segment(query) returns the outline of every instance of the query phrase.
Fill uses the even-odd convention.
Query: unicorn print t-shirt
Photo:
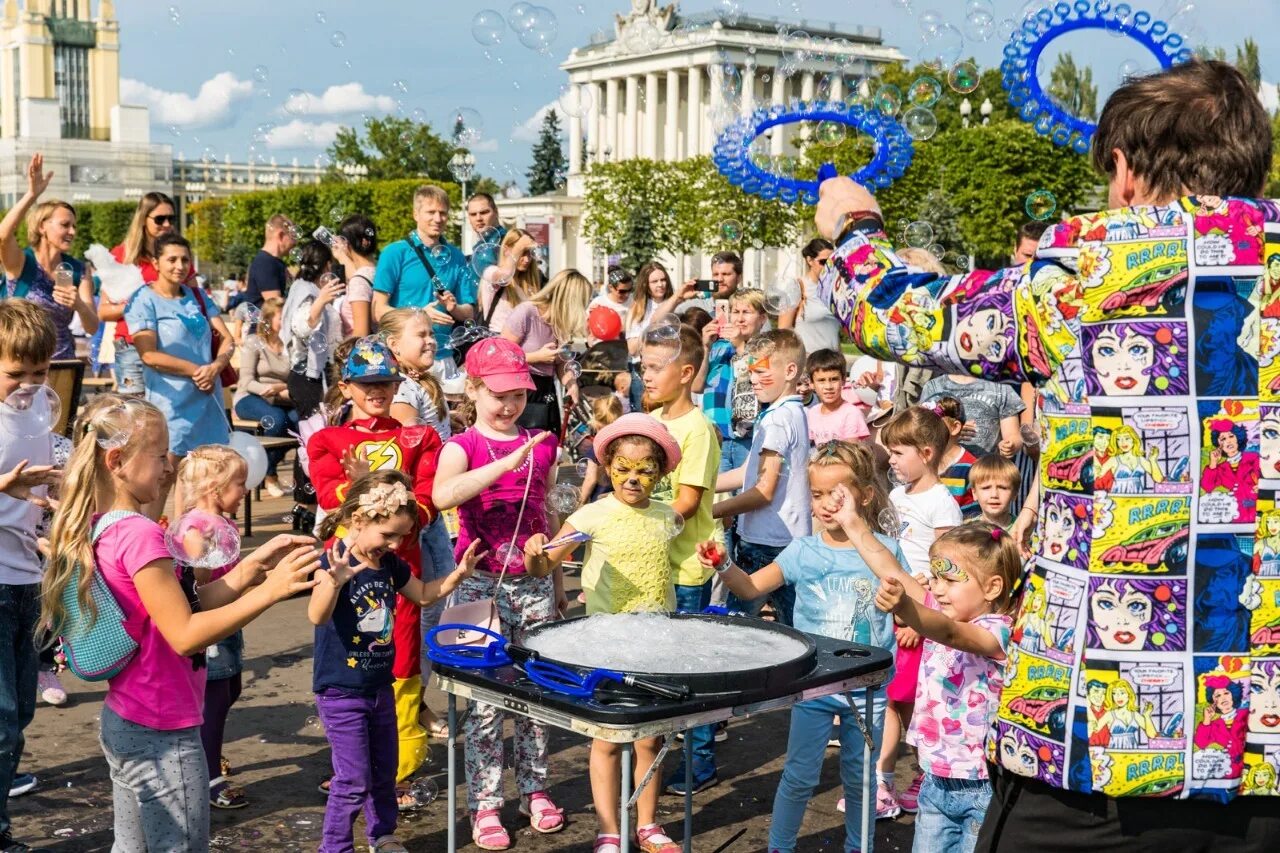
[[[315,629],[313,691],[319,693],[329,689],[369,695],[391,684],[394,653],[393,634],[396,594],[411,578],[409,565],[392,553],[384,554],[377,569],[364,569],[340,588],[331,619]],[[330,557],[327,551],[322,560],[322,570],[328,570]]]

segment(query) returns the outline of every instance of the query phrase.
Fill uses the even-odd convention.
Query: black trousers
[[[975,848],[978,853],[1179,853],[1272,853],[1280,850],[1280,797],[1238,797],[1225,805],[1199,799],[1141,798],[1119,798],[1061,790],[989,765],[994,793]]]

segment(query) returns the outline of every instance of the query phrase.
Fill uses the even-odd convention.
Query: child
[[[711,573],[697,560],[696,545],[711,538],[723,538],[712,515],[715,485],[721,461],[721,449],[712,421],[692,401],[692,388],[704,357],[702,339],[691,326],[678,326],[673,335],[670,326],[660,325],[646,333],[641,350],[641,369],[646,397],[660,406],[651,414],[670,431],[680,446],[681,458],[674,471],[656,486],[654,496],[671,504],[686,522],[683,531],[670,543],[669,558],[673,569],[677,612],[702,612],[711,602]],[[700,726],[692,730],[694,792],[717,781],[714,747],[716,726]],[[686,773],[682,765],[667,779],[666,790],[683,796]]]
[[[972,853],[992,794],[983,744],[998,707],[1003,684],[1003,671],[1016,605],[1015,594],[1022,565],[1016,543],[999,527],[981,520],[956,528],[941,536],[931,548],[931,577],[928,591],[913,579],[885,574],[876,595],[877,608],[893,614],[926,638],[915,703],[920,711],[913,717],[907,739],[915,747],[925,775],[920,792],[913,850],[919,852],[938,850]],[[882,552],[877,559],[887,565],[893,558]]]
[[[821,534],[795,539],[771,563],[751,575],[732,564],[714,542],[701,545],[698,552],[705,566],[714,567],[734,594],[745,600],[758,598],[789,582],[797,589],[794,626],[804,631],[889,649],[894,645],[890,619],[876,611],[871,600],[877,575],[860,554],[862,538],[873,539],[899,564],[894,575],[906,578],[905,560],[890,531],[883,530],[879,523],[889,502],[876,471],[875,455],[864,445],[832,441],[819,449],[807,466],[812,512],[822,526]],[[782,853],[793,853],[807,804],[820,778],[825,748],[832,733],[832,716],[839,718],[840,768],[847,803],[845,851],[871,851],[874,838],[860,838],[864,740],[851,711],[856,711],[872,730],[873,741],[879,739],[885,716],[884,700],[877,696],[869,710],[859,691],[852,709],[848,694],[804,701],[793,706],[784,768],[774,802],[768,849]]]
[[[473,345],[466,355],[467,393],[475,408],[475,425],[449,440],[442,451],[433,497],[439,509],[459,507],[458,552],[480,539],[488,555],[478,561],[478,573],[460,585],[454,598],[456,603],[494,601],[504,634],[517,643],[528,629],[551,620],[567,607],[560,570],[550,578],[530,576],[524,569],[522,550],[530,535],[547,532],[546,493],[553,483],[558,444],[553,433],[532,433],[516,425],[526,406],[528,392],[535,389],[521,346],[503,338],[491,338]],[[495,706],[474,702],[464,724],[466,770],[473,839],[482,850],[506,850],[512,842],[501,822],[504,714]],[[514,718],[515,769],[521,795],[521,813],[529,816],[532,829],[543,834],[563,829],[563,813],[547,795],[547,728],[522,715]]]
[[[712,511],[715,518],[726,519],[740,515],[736,560],[750,574],[773,562],[788,543],[811,532],[811,515],[806,505],[809,432],[804,408],[794,390],[806,355],[798,337],[791,330],[774,330],[754,337],[746,346],[748,367],[753,391],[762,411],[752,435],[751,448],[744,466],[717,478],[717,491],[730,491],[751,483],[741,494],[715,504]],[[778,622],[790,626],[795,588],[785,584],[770,594]],[[757,616],[765,599],[748,600],[730,596],[729,609]]]
[[[68,467],[51,537],[51,561],[42,588],[41,620],[58,636],[68,628],[62,599],[78,564],[82,607],[95,571],[119,605],[140,647],[130,662],[109,681],[101,717],[100,737],[114,787],[114,844],[120,850],[205,850],[209,844],[209,771],[200,739],[207,647],[227,637],[278,602],[316,585],[310,578],[320,564],[312,539],[281,534],[245,557],[226,576],[197,589],[191,569],[175,567],[160,526],[141,514],[144,504],[156,499],[171,474],[168,455],[169,439],[165,416],[152,403],[105,393],[94,398],[75,425],[77,444]]]
[[[345,400],[351,404],[350,421],[317,431],[307,442],[309,473],[321,508],[329,513],[344,500],[353,480],[365,472],[389,469],[402,471],[410,476],[425,526],[435,514],[431,504],[431,493],[440,446],[439,435],[426,426],[404,427],[389,415],[393,397],[402,381],[398,364],[388,348],[374,338],[364,338],[354,345],[344,363],[339,387]],[[393,667],[398,723],[400,727],[399,770],[401,806],[408,809],[416,806],[405,783],[427,757],[426,733],[419,721],[421,690],[421,645],[420,608],[414,600],[401,597],[397,602],[395,625],[397,651]],[[417,537],[401,542],[399,555],[416,574],[422,572]]]
[[[20,496],[0,495],[0,595],[4,603],[6,627],[0,634],[0,671],[3,675],[5,713],[0,716],[0,850],[18,844],[11,836],[7,802],[24,746],[23,730],[34,715],[37,686],[38,655],[34,641],[40,605],[41,560],[37,550],[36,527],[41,515],[40,507]],[[46,310],[30,300],[8,299],[0,301],[0,400],[7,400],[17,390],[45,383],[58,336]],[[53,462],[50,435],[37,424],[0,433],[0,471],[21,473],[21,462],[42,468]],[[7,417],[26,420],[28,414],[12,410]],[[43,488],[34,493],[43,498]],[[24,439],[16,433],[33,436]]]
[[[980,511],[969,482],[969,471],[978,458],[960,443],[960,438],[965,427],[965,404],[953,397],[943,395],[924,407],[941,417],[949,435],[948,442],[941,458],[939,479],[945,485],[960,507],[962,518],[968,520],[977,517]]]
[[[919,578],[927,578],[929,569],[928,549],[936,538],[963,521],[957,502],[938,477],[938,466],[951,435],[943,419],[932,410],[917,406],[909,408],[889,422],[879,437],[889,451],[889,463],[900,484],[891,491],[890,500],[898,516],[900,544],[912,574]],[[901,811],[914,813],[921,778],[918,774],[899,797],[894,791],[893,780],[899,742],[912,715],[921,651],[919,635],[912,629],[904,626],[898,630],[898,650],[894,676],[887,689],[889,706],[878,769],[877,818],[893,818]]]
[[[440,382],[432,371],[437,347],[430,319],[424,311],[409,309],[396,309],[384,313],[379,320],[380,331],[406,379],[397,387],[390,409],[391,416],[406,427],[430,426],[443,443],[452,435],[447,405]],[[451,539],[443,516],[438,514],[430,523],[422,526],[419,539],[421,577],[427,580],[438,579],[453,570],[454,564]],[[420,613],[421,630],[425,632],[437,625],[445,602],[440,601]],[[421,705],[429,734],[447,738],[447,724],[435,718],[429,707]],[[424,650],[420,657],[421,681],[425,684],[431,672],[431,662]]]
[[[920,399],[921,403],[927,405],[942,396],[951,396],[963,401],[973,427],[972,437],[966,436],[964,443],[967,449],[979,456],[998,451],[1002,456],[1012,459],[1022,445],[1019,416],[1025,407],[1015,388],[970,375],[951,374],[933,377],[922,387]]]
[[[676,515],[671,506],[649,498],[660,478],[670,476],[681,460],[681,450],[670,432],[655,417],[639,413],[625,415],[599,432],[594,441],[595,449],[613,484],[613,492],[595,503],[585,504],[567,519],[555,539],[579,531],[589,534],[582,573],[588,615],[649,610],[672,610],[676,603],[671,564],[666,557]],[[591,746],[590,771],[593,801],[600,826],[592,853],[620,853],[619,818],[619,745],[595,739]],[[677,853],[680,849],[657,824],[658,785],[647,785],[638,799],[637,840],[644,853]],[[576,548],[572,543],[546,552],[547,536],[538,533],[527,540],[524,551],[526,569],[533,577],[546,577]],[[637,786],[659,756],[660,737],[635,741]]]
[[[594,450],[594,442],[587,442],[583,458],[586,464],[579,495],[579,506],[597,500],[613,491],[612,485],[607,478],[601,477],[599,462]],[[623,416],[623,401],[615,394],[606,394],[591,400],[591,417],[589,423],[589,428],[593,436]]]
[[[821,349],[809,355],[805,370],[818,401],[806,409],[810,441],[816,448],[832,440],[848,441],[861,440],[869,437],[869,430],[863,413],[857,406],[843,398],[846,365],[843,354],[835,350]]]
[[[1020,492],[1021,476],[1017,465],[1001,456],[992,453],[974,462],[969,472],[969,486],[981,511],[981,520],[1008,531],[1013,527],[1014,519],[1010,506]]]
[[[231,787],[226,778],[229,768],[222,754],[225,725],[231,707],[242,693],[243,633],[238,630],[206,650],[207,678],[204,699],[204,720],[201,727],[201,739],[211,777],[209,794],[211,807],[221,809],[237,809],[249,805],[241,790]],[[183,512],[195,509],[217,516],[235,516],[246,493],[247,464],[237,452],[226,446],[208,445],[195,448],[183,461],[179,474],[180,492],[186,502]],[[200,586],[219,580],[235,568],[235,562],[214,569],[193,567],[195,582]],[[215,767],[220,770],[213,776]]]
[[[478,541],[465,551],[458,566],[444,577],[427,582],[413,576],[409,566],[395,554],[403,543],[415,540],[420,511],[407,476],[398,471],[386,469],[362,475],[351,484],[339,506],[322,521],[320,536],[327,546],[308,607],[308,617],[315,627],[313,686],[317,708],[331,745],[333,770],[320,847],[321,853],[337,853],[353,850],[353,824],[361,809],[365,811],[370,849],[376,853],[403,853],[406,849],[394,835],[398,815],[397,774],[398,703],[393,689],[393,659],[397,658],[393,611],[398,611],[397,596],[425,607],[447,595],[474,570]]]

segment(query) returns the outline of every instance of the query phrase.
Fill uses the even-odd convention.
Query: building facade
[[[567,117],[569,174],[564,192],[502,202],[502,216],[521,222],[548,222],[552,268],[575,267],[600,279],[606,259],[582,238],[584,172],[592,164],[636,158],[678,160],[711,153],[718,131],[740,114],[749,114],[759,106],[822,97],[841,98],[846,77],[871,77],[886,65],[906,60],[897,49],[884,44],[878,28],[711,13],[683,16],[674,4],[660,8],[655,0],[632,0],[630,14],[616,16],[614,34],[572,51],[562,66],[578,93]],[[748,281],[759,283],[777,267],[777,252],[747,250],[745,260]],[[686,277],[707,272],[708,258],[667,258],[675,275]],[[780,127],[769,137],[773,154],[789,152],[793,129]]]

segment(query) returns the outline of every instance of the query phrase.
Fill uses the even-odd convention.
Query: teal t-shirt
[[[424,247],[415,231],[406,238],[388,245],[379,256],[373,283],[374,292],[387,294],[391,308],[420,308],[436,301],[436,284],[452,294],[460,305],[476,303],[477,276],[458,247],[442,241],[434,248]],[[436,340],[438,357],[452,357],[454,353],[450,340],[452,324],[433,324],[433,334]],[[435,274],[436,281],[432,280],[414,247],[421,246]]]

